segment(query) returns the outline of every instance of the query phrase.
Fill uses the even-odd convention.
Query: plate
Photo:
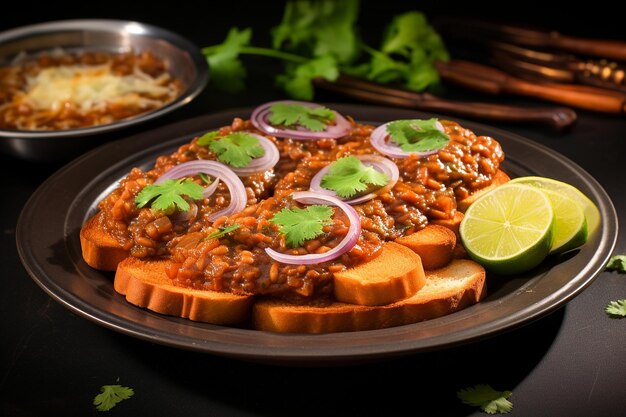
[[[79,230],[84,221],[96,211],[97,202],[113,189],[118,181],[134,166],[150,167],[157,155],[171,152],[194,136],[230,123],[234,117],[249,117],[252,108],[232,110],[191,119],[104,145],[68,164],[43,183],[27,202],[19,218],[16,233],[18,251],[23,264],[36,283],[58,302],[78,314],[108,328],[151,342],[213,354],[260,362],[290,364],[334,364],[375,360],[458,345],[494,335],[540,318],[563,305],[585,289],[603,269],[611,254],[617,238],[617,215],[609,197],[596,180],[572,161],[546,147],[514,134],[473,122],[461,121],[462,125],[481,135],[490,135],[500,142],[506,154],[503,169],[512,176],[535,175],[550,177],[568,182],[579,188],[597,204],[604,222],[581,249],[566,256],[546,262],[529,273],[504,279],[488,275],[488,295],[483,302],[447,316],[414,324],[378,330],[317,335],[279,334],[240,328],[217,326],[158,314],[131,305],[112,288],[113,274],[94,270],[85,264],[81,256]],[[373,123],[404,118],[429,118],[437,115],[382,107],[328,104],[333,108],[356,119]]]

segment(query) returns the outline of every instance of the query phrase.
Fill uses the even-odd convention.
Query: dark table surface
[[[455,347],[373,363],[347,366],[319,367],[274,366],[231,359],[162,346],[136,339],[97,325],[63,308],[36,285],[20,262],[15,245],[16,220],[28,198],[63,163],[30,163],[0,154],[0,176],[4,186],[0,210],[1,320],[0,367],[0,415],[21,416],[82,416],[99,414],[91,403],[101,385],[117,383],[135,388],[135,396],[108,412],[112,415],[162,416],[345,415],[482,415],[478,409],[461,404],[455,395],[458,389],[483,382],[497,389],[513,391],[513,416],[623,416],[626,409],[626,320],[610,319],[603,311],[608,301],[626,297],[626,276],[602,271],[586,290],[557,311],[524,326],[487,339]],[[570,158],[597,179],[611,197],[622,225],[626,220],[623,162],[626,151],[626,119],[580,111],[578,123],[571,131],[561,134],[526,126],[493,124],[545,145]],[[180,16],[145,15],[140,6],[94,11],[86,8],[63,11],[53,8],[40,10],[36,16],[24,12],[2,17],[0,29],[50,19],[81,17],[111,17],[140,20],[176,30],[202,46],[218,42],[230,25],[259,27],[259,43],[267,39],[267,29],[280,18],[275,15],[259,19],[267,9],[240,1],[253,10],[216,20],[194,17],[191,23]],[[209,88],[187,107],[145,128],[156,127],[197,115],[284,98],[271,82],[275,66],[253,59],[247,92],[231,96]],[[533,15],[528,7],[516,18],[539,24],[550,22],[562,29],[576,30],[582,35],[618,36],[614,25],[577,26],[572,19],[550,20],[551,14]],[[375,27],[377,15],[389,16],[407,8],[397,4],[393,10],[369,5],[365,12],[369,27]],[[449,89],[446,94],[455,98],[486,99]],[[620,232],[615,253],[626,253],[626,237]],[[336,96],[319,95],[319,101],[348,101]],[[502,98],[495,101],[533,105],[533,102]],[[443,12],[436,2],[426,2],[434,14]]]

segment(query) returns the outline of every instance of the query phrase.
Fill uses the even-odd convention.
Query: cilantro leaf
[[[626,299],[621,299],[616,301],[612,301],[606,306],[605,310],[608,315],[613,318],[621,318],[626,317]]]
[[[233,225],[227,226],[216,231],[208,235],[205,239],[205,240],[214,239],[219,239],[226,235],[227,234],[239,229],[241,227],[239,224],[235,223]]]
[[[358,193],[367,190],[368,185],[381,186],[388,184],[389,180],[388,176],[372,167],[364,164],[356,156],[347,156],[339,159],[331,164],[327,173],[321,178],[321,187],[335,191],[341,198],[349,198],[354,196]]]
[[[168,213],[173,213],[177,208],[182,211],[189,211],[189,203],[181,196],[186,195],[195,200],[203,198],[203,187],[189,179],[170,179],[157,184],[151,184],[143,188],[135,198],[135,202],[138,208],[144,207],[152,201],[150,208]]]
[[[239,92],[245,88],[244,79],[246,75],[246,71],[242,63],[238,58],[242,50],[245,46],[249,45],[252,34],[252,30],[248,28],[240,31],[237,27],[232,27],[228,33],[226,38],[222,44],[216,45],[203,49],[203,52],[208,62],[211,74],[212,82],[227,92]]]
[[[312,131],[321,131],[325,130],[328,124],[335,119],[335,113],[331,110],[325,107],[309,107],[297,104],[278,103],[271,106],[269,120],[273,125],[296,126],[300,126]]]
[[[113,408],[121,401],[128,399],[134,395],[134,390],[131,388],[119,385],[105,385],[100,388],[101,393],[95,396],[93,400],[93,403],[98,411],[107,411]]]
[[[608,271],[617,271],[620,273],[626,273],[626,255],[615,255],[610,259],[605,268]]]
[[[358,16],[359,0],[346,0],[342,1],[330,0],[300,0],[287,2],[281,23],[272,30],[273,44],[274,49],[284,49],[314,58],[321,57],[332,57],[342,64],[350,62],[359,54],[358,40],[355,25]]]
[[[208,132],[203,135],[199,137],[197,143],[202,146],[207,146],[215,139],[219,137],[220,133],[219,131],[210,131],[212,132]]]
[[[513,405],[508,399],[512,394],[511,390],[502,392],[494,390],[491,386],[484,384],[480,384],[474,386],[459,390],[456,395],[463,403],[474,406],[478,406],[488,414],[504,413],[508,413],[512,411]]]
[[[332,55],[328,55],[309,60],[303,63],[292,63],[287,66],[286,74],[281,74],[276,77],[277,85],[285,90],[291,97],[302,100],[311,100],[314,96],[314,90],[312,81],[316,78],[323,78],[329,81],[335,81],[339,76],[339,71],[336,59]]]
[[[403,151],[410,152],[424,152],[441,148],[445,146],[450,140],[449,136],[436,127],[437,119],[433,119],[423,120],[416,119],[412,120],[399,120],[391,122],[387,125],[387,132],[391,135],[391,140],[400,146]]]
[[[279,231],[285,235],[286,244],[292,248],[299,247],[306,241],[314,238],[322,234],[324,226],[332,224],[333,209],[329,206],[325,205],[310,205],[303,209],[296,207],[292,209],[284,208],[273,216],[269,221],[273,223],[279,225]]]
[[[438,34],[428,23],[424,15],[419,12],[409,12],[395,17],[387,28],[379,51],[366,45],[362,45],[363,50],[371,56],[370,61],[358,66],[342,69],[350,74],[363,77],[375,82],[403,84],[406,88],[416,91],[421,91],[438,84],[440,78],[433,62],[440,60],[445,61],[449,60],[449,56],[444,44]]]
[[[237,132],[231,133],[226,136],[219,138],[211,132],[198,139],[198,143],[202,145],[208,143],[210,149],[217,154],[218,160],[236,168],[240,168],[248,166],[253,158],[257,158],[262,156],[266,153],[264,149],[260,144],[259,139],[250,134],[242,132]]]

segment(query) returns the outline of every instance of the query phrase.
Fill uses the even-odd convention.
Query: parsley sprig
[[[490,386],[485,384],[480,384],[460,390],[457,393],[457,397],[464,403],[470,405],[479,407],[488,414],[504,413],[508,413],[512,411],[513,405],[508,399],[513,393],[510,391],[497,391]]]
[[[100,389],[100,394],[96,395],[93,400],[93,403],[98,411],[108,411],[117,405],[121,401],[128,399],[134,395],[134,390],[131,388],[119,385],[103,385]]]
[[[331,110],[323,106],[317,107],[309,107],[297,104],[278,103],[270,106],[270,111],[269,122],[275,125],[281,125],[289,127],[295,127],[300,126],[312,131],[317,132],[325,130],[328,124],[335,120],[335,113]]]
[[[357,27],[360,2],[356,0],[293,0],[286,3],[282,20],[272,31],[272,48],[260,47],[251,44],[252,32],[250,28],[245,29],[231,28],[223,43],[202,49],[209,63],[214,85],[226,91],[235,92],[245,89],[246,70],[239,56],[247,54],[275,58],[284,62],[285,72],[276,76],[277,84],[286,91],[288,95],[296,99],[311,100],[314,94],[312,81],[317,77],[332,81],[337,80],[340,72],[382,83],[395,83],[416,91],[422,91],[437,85],[440,79],[433,63],[438,60],[448,61],[449,57],[443,42],[422,13],[409,12],[395,17],[388,26],[379,49],[363,43]]]
[[[136,196],[135,203],[139,209],[149,204],[152,209],[159,210],[164,212],[170,214],[177,210],[184,211],[188,211],[190,207],[188,202],[183,197],[185,195],[194,200],[203,199],[203,187],[188,178],[184,179],[172,179],[166,180],[158,184],[151,184],[143,188]]]
[[[426,152],[444,147],[450,140],[449,136],[436,127],[437,119],[431,119],[425,120],[415,119],[413,120],[399,120],[391,122],[387,125],[387,131],[390,135],[392,141],[400,146],[401,149],[407,152]]]
[[[281,233],[285,235],[285,241],[288,246],[293,248],[302,246],[305,241],[315,238],[323,233],[323,227],[332,224],[333,209],[329,206],[325,205],[310,205],[303,209],[296,207],[291,209],[284,208],[273,216],[269,221],[278,225]]]
[[[322,177],[321,182],[321,187],[334,191],[342,198],[350,198],[361,192],[365,191],[370,185],[383,187],[390,181],[387,175],[378,171],[372,167],[364,164],[355,156],[347,156],[339,159],[330,165],[327,174]]]
[[[202,136],[198,140],[198,144],[202,146],[206,146],[217,155],[219,161],[237,168],[242,168],[248,166],[253,158],[261,157],[265,154],[265,150],[260,144],[259,139],[250,134],[243,132],[234,132],[220,138],[218,130],[213,132],[209,132]]]

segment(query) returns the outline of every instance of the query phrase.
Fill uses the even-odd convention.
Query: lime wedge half
[[[508,183],[485,194],[469,207],[460,226],[460,234],[464,247],[473,259],[488,269],[499,274],[515,274],[529,270],[538,265],[549,253],[552,243],[555,216],[549,199],[541,190],[527,185]]]
[[[548,189],[541,189],[548,197],[552,206],[555,216],[555,220],[553,240],[550,254],[561,253],[581,246],[587,241],[588,228],[586,218],[583,209],[579,203],[565,195]]]
[[[512,183],[517,183],[529,185],[543,189],[551,190],[566,196],[572,199],[580,204],[584,211],[587,223],[588,234],[591,235],[600,226],[600,212],[596,206],[588,197],[575,187],[569,184],[556,180],[548,178],[535,176],[518,177],[510,181]]]

